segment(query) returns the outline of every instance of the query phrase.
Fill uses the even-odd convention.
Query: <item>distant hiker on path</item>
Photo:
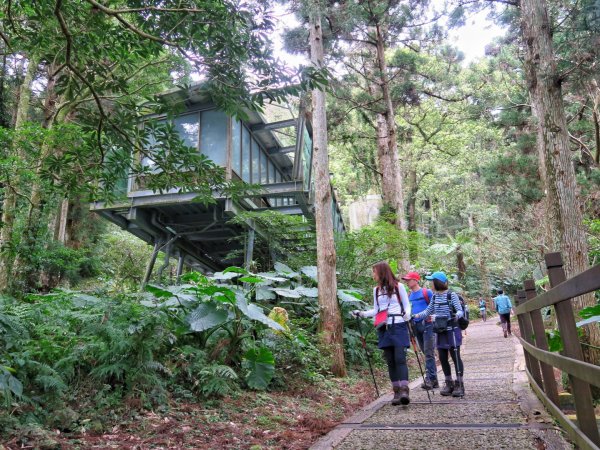
[[[479,301],[479,306],[481,318],[482,318],[485,323],[486,321],[487,315],[486,302],[484,298],[481,298]]]
[[[437,377],[437,370],[434,353],[435,341],[435,335],[433,331],[433,323],[432,318],[428,317],[424,319],[415,319],[415,324],[414,331],[419,346],[425,357],[426,376],[425,381],[421,384],[421,388],[428,390],[439,387],[439,383]],[[425,310],[433,297],[432,291],[420,286],[421,276],[416,272],[410,272],[405,275],[402,278],[406,283],[411,292],[409,296],[412,311],[413,315]]]
[[[411,307],[406,290],[403,284],[399,283],[387,262],[379,262],[373,266],[373,277],[377,284],[373,291],[373,309],[365,311],[353,310],[352,315],[363,317],[375,317],[374,321],[378,334],[378,347],[383,350],[394,392],[393,405],[406,405],[410,403],[409,392],[408,369],[406,359],[406,351],[410,344],[408,322],[411,316]]]
[[[511,316],[512,305],[510,300],[508,296],[503,294],[503,290],[498,290],[498,296],[494,298],[494,306],[500,317],[501,322],[503,330],[504,337],[507,338],[507,336],[512,334],[511,331],[510,314]]]
[[[463,365],[460,355],[460,346],[462,342],[462,334],[456,319],[463,316],[463,310],[458,295],[454,292],[448,290],[448,278],[443,272],[435,272],[425,278],[433,281],[435,293],[427,308],[414,316],[415,320],[431,316],[433,320],[433,328],[437,335],[437,344],[438,354],[445,377],[445,387],[439,392],[443,396],[449,396],[460,397],[464,396]],[[453,383],[451,369],[449,361],[449,355],[453,360],[457,378]]]

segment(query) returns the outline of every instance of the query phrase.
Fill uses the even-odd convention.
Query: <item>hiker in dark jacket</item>
[[[407,293],[404,285],[398,282],[387,262],[379,262],[373,266],[373,277],[377,284],[373,291],[373,309],[366,311],[354,310],[352,314],[359,317],[375,317],[379,312],[387,311],[388,318],[381,327],[377,328],[378,336],[378,347],[383,350],[394,392],[393,405],[409,405],[408,370],[406,359],[406,351],[410,344],[408,325],[411,311]]]
[[[434,289],[434,295],[426,310],[415,315],[416,320],[431,316],[434,322],[434,328],[437,334],[437,348],[440,361],[445,378],[445,386],[439,393],[444,396],[464,397],[463,365],[460,355],[460,347],[462,343],[462,334],[456,320],[464,315],[458,295],[448,290],[448,280],[444,272],[436,272],[425,278],[433,281]],[[453,383],[451,369],[448,356],[452,358],[458,378]]]

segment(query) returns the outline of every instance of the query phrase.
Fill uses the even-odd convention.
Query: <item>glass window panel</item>
[[[147,141],[144,145],[145,149],[151,152],[155,152],[159,149],[159,145],[157,145],[157,140],[154,132],[150,131],[147,137]],[[156,173],[160,171],[156,166],[156,161],[149,156],[143,155],[140,162],[142,166],[151,168],[152,173]],[[158,126],[163,125],[167,121],[163,120],[157,120],[154,124]],[[148,122],[148,127],[152,126]]]
[[[224,112],[215,110],[201,112],[201,134],[200,151],[218,165],[224,166],[226,162],[227,123],[227,117]]]
[[[255,139],[253,137],[252,142],[252,184],[256,184],[260,183],[260,149]]]
[[[242,126],[239,120],[232,119],[232,151],[231,155],[232,159],[231,165],[232,169],[237,175],[241,177],[241,169],[242,165],[241,160],[241,130]]]
[[[243,126],[242,131],[242,177],[243,181],[250,183],[251,181],[251,160],[250,143],[251,139],[250,134],[247,128]]]
[[[261,180],[261,184],[265,184],[269,183],[268,176],[268,169],[267,171],[268,163],[268,159],[265,152],[264,151],[260,151],[260,160]]]
[[[279,170],[277,168],[275,171],[275,181],[276,183],[280,183],[282,180],[281,174]]]
[[[275,176],[276,170],[274,165],[272,161],[270,159],[268,163],[269,171],[269,176],[268,183],[274,183],[275,181]]]
[[[173,120],[174,127],[185,144],[187,146],[198,149],[199,123],[199,115],[197,114],[192,114],[176,117]]]

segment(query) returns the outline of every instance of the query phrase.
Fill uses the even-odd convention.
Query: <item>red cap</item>
[[[415,272],[410,272],[408,273],[401,278],[404,280],[411,280],[420,281],[421,279],[419,273]]]

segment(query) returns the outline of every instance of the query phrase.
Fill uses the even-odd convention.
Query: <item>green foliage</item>
[[[0,344],[4,350],[0,355],[0,396],[5,403],[16,409],[17,418],[51,424],[56,418],[56,411],[80,406],[76,417],[65,418],[67,429],[88,417],[102,416],[104,410],[118,408],[126,398],[146,407],[165,404],[173,397],[187,399],[217,397],[231,394],[242,386],[259,390],[286,385],[287,377],[312,378],[327,373],[320,351],[311,341],[318,313],[313,267],[307,266],[298,271],[278,262],[276,272],[252,273],[240,268],[229,268],[210,277],[191,272],[184,277],[186,284],[179,286],[147,286],[147,293],[110,295],[100,291],[95,295],[63,290],[44,295],[29,295],[24,302],[4,297],[0,302]],[[287,316],[288,312],[281,307],[290,299],[295,303],[288,308],[295,320],[280,323],[264,313],[278,300],[278,315]],[[350,303],[359,301],[347,290],[340,294],[351,297]],[[259,300],[259,291],[271,293],[266,300]]]
[[[246,382],[250,388],[258,390],[263,390],[267,388],[273,377],[275,369],[275,361],[272,352],[263,346],[258,348],[251,348],[244,354],[242,366],[246,371],[245,378]]]
[[[231,394],[235,389],[234,382],[239,378],[235,372],[231,367],[224,365],[213,365],[204,366],[198,373],[198,380],[201,394],[205,397],[222,397]]]
[[[255,212],[249,211],[235,216],[229,221],[233,224],[244,225],[249,220],[253,220],[262,232],[255,234],[255,244],[253,269],[267,271],[274,267],[275,261],[284,261],[295,267],[314,265],[316,261],[316,239],[313,222],[307,221],[301,216],[288,215],[275,211]],[[238,239],[243,240],[247,237],[243,235]]]

